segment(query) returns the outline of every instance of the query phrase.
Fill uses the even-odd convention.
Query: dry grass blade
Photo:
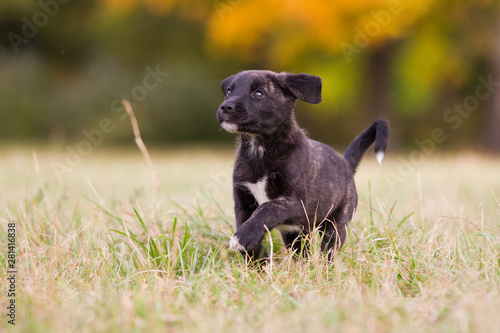
[[[148,151],[142,139],[138,123],[135,114],[131,105],[127,100],[123,99],[122,104],[125,108],[128,115],[130,119],[133,130],[135,141],[141,152],[143,157],[151,171],[152,175],[152,179],[153,183],[158,190],[160,182],[159,175],[154,166]]]
[[[45,187],[41,174],[37,154],[35,150],[32,150],[35,171],[37,175],[39,183],[40,189],[42,191],[44,198],[45,203],[47,207],[48,212],[50,215],[50,220],[51,220],[54,227],[54,231],[61,226],[58,217],[55,213]]]

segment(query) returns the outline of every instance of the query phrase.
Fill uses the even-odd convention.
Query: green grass
[[[217,149],[184,149],[153,151],[152,157],[161,178],[160,188],[154,186],[148,169],[137,150],[92,152],[73,172],[58,180],[51,167],[53,161],[64,162],[64,154],[56,149],[37,149],[36,164],[30,148],[0,150],[1,211],[0,260],[3,273],[6,266],[7,223],[15,222],[17,226],[17,260],[16,327],[9,325],[5,313],[1,315],[0,331],[5,332],[331,332],[492,332],[500,330],[500,205],[500,160],[471,154],[429,158],[402,182],[391,188],[385,177],[387,172],[398,173],[398,156],[389,157],[380,168],[371,152],[366,155],[356,176],[359,198],[358,210],[350,226],[348,243],[336,256],[334,265],[327,263],[319,252],[317,235],[311,239],[312,254],[310,260],[296,260],[284,249],[274,232],[272,263],[262,272],[246,267],[240,255],[228,249],[229,236],[234,232],[230,177],[233,152]],[[0,302],[4,313],[9,299],[3,287]]]

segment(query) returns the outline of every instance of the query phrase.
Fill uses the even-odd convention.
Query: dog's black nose
[[[221,104],[219,109],[220,109],[222,113],[227,113],[225,114],[232,112],[234,109],[234,104],[226,101]]]

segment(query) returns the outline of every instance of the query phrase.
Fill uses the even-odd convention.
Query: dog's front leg
[[[272,229],[282,224],[286,221],[293,221],[305,214],[300,200],[293,198],[278,198],[264,203],[257,208],[250,217],[237,230],[231,238],[230,245],[238,250],[242,252],[249,252],[254,251],[259,248],[264,237],[267,231]]]
[[[250,218],[257,207],[257,203],[252,195],[248,191],[246,187],[236,187],[233,195],[234,197],[235,207],[236,230],[239,230],[244,223]],[[261,258],[265,261],[268,257],[268,253],[261,247],[263,246],[259,246],[249,251],[244,251],[240,250],[246,261],[248,263]],[[239,249],[238,243],[236,242],[234,237],[232,237],[230,243],[231,248]]]

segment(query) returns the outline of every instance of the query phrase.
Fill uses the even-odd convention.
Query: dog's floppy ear
[[[314,75],[306,74],[293,74],[284,72],[279,74],[278,73],[278,78],[283,85],[289,90],[292,95],[299,99],[312,104],[316,104],[320,103],[322,99],[321,97],[322,81],[320,77]]]
[[[230,84],[236,75],[232,75],[222,81],[221,83],[221,87],[224,95],[226,95],[227,91],[228,88]]]

